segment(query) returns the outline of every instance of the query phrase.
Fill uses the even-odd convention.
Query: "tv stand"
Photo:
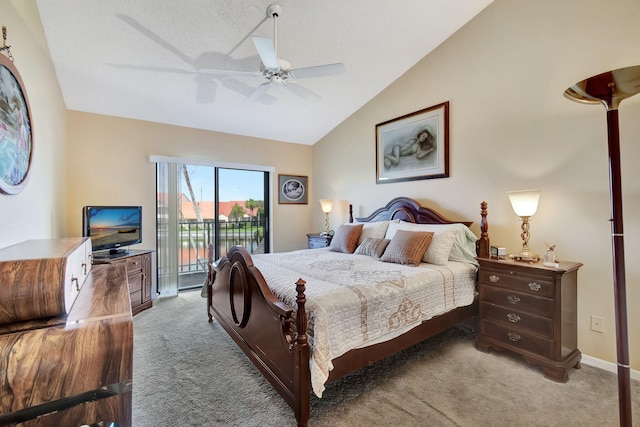
[[[110,249],[109,251],[105,251],[93,252],[93,260],[108,260],[115,259],[127,256],[130,256],[134,254],[134,251],[129,251],[125,249]]]
[[[148,250],[131,250],[116,254],[104,253],[104,257],[100,257],[97,253],[93,253],[93,264],[125,264],[131,304],[132,314],[134,315],[152,306],[152,293],[151,289],[152,285],[152,251]]]

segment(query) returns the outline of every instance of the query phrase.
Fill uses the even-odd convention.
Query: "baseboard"
[[[605,370],[617,374],[617,364],[599,359],[583,354],[582,356],[581,363],[582,363]],[[640,371],[632,369],[630,371],[630,376],[632,379],[640,381]]]

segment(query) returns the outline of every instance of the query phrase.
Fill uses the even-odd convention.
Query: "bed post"
[[[354,222],[353,213],[353,205],[351,204],[349,204],[349,216],[348,221],[349,223],[353,223]]]
[[[310,358],[310,351],[306,332],[307,328],[307,317],[305,309],[306,298],[305,293],[305,286],[306,282],[300,278],[296,283],[297,299],[296,324],[297,334],[294,358],[294,393],[295,405],[294,410],[298,426],[307,426],[310,416],[310,399],[311,387],[309,362]]]
[[[487,209],[487,203],[488,202],[484,201],[480,203],[481,209],[481,221],[480,223],[481,235],[476,244],[476,253],[479,258],[490,258],[490,242],[488,234]]]

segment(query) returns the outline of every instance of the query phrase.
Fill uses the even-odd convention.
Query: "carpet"
[[[485,354],[475,349],[473,332],[463,328],[453,328],[375,364],[329,384],[321,400],[312,395],[310,426],[356,426],[484,426],[535,427],[567,426],[596,427],[618,426],[617,380],[615,374],[587,365],[571,371],[569,383],[563,384],[545,379],[539,369],[529,365],[521,358],[506,352]],[[185,426],[295,426],[295,418],[291,409],[216,322],[207,323],[206,300],[197,292],[187,292],[175,297],[158,300],[153,307],[134,316],[133,427]],[[640,383],[632,380],[633,414],[640,418]]]

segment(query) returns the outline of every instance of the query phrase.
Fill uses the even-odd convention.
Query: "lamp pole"
[[[607,112],[607,119],[610,186],[610,206],[611,214],[613,275],[616,329],[619,413],[620,427],[632,427],[632,422],[628,336],[624,247],[621,170],[620,155],[619,126],[618,108],[621,101],[640,92],[640,66],[632,66],[603,73],[584,80],[567,89],[563,94],[568,98],[575,101],[592,104],[603,103]]]

